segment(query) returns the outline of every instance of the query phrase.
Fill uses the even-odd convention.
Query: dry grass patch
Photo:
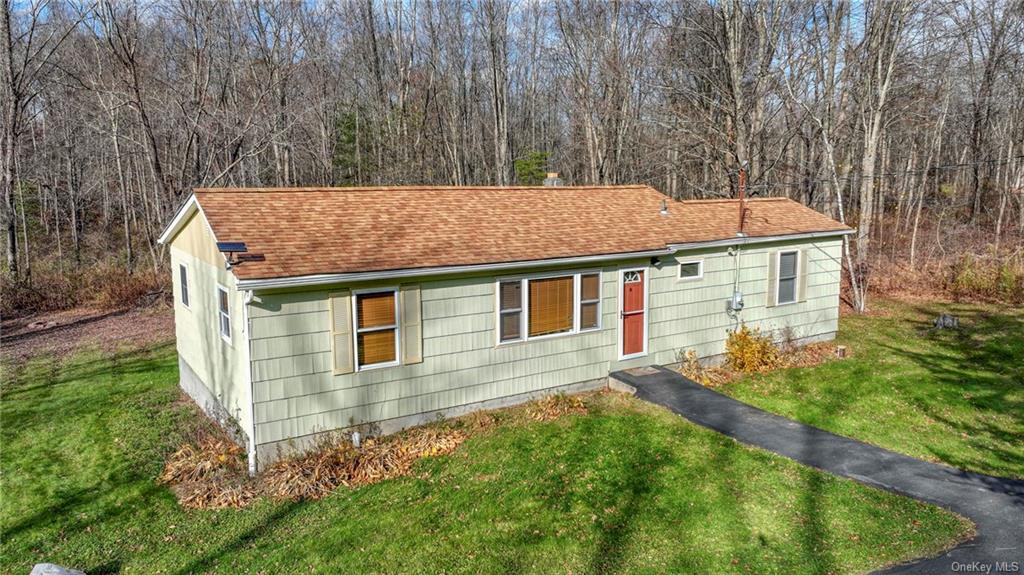
[[[261,497],[294,501],[322,499],[340,487],[357,488],[410,474],[416,461],[423,458],[450,454],[472,435],[483,435],[502,425],[533,421],[551,421],[569,414],[583,415],[589,413],[583,397],[558,394],[508,409],[476,412],[449,421],[416,428],[391,436],[365,439],[359,449],[339,434],[329,434],[311,450],[276,462],[254,478],[248,477],[244,449],[216,432],[203,432],[198,438],[183,445],[170,456],[157,482],[171,486],[182,507],[209,509],[246,506]]]
[[[707,387],[715,388],[727,383],[740,375],[731,371],[722,366],[706,365],[702,364],[699,358],[694,350],[690,349],[683,354],[680,364],[679,371],[686,377]]]
[[[182,507],[198,509],[243,508],[257,498],[257,489],[247,475],[247,468],[244,450],[234,442],[210,432],[205,432],[195,441],[184,444],[170,456],[157,482],[171,486]]]
[[[186,443],[171,455],[159,477],[159,482],[167,484],[179,484],[213,478],[219,475],[245,471],[244,449],[230,440],[205,432],[195,443]]]
[[[795,345],[791,337],[785,337],[782,344],[776,344],[770,335],[763,333],[757,328],[748,328],[745,324],[739,329],[730,333],[726,343],[725,363],[721,366],[703,365],[693,349],[683,353],[680,359],[680,372],[687,377],[708,387],[718,387],[734,381],[747,374],[758,373],[767,373],[778,369],[815,366],[836,358],[837,354],[837,346],[832,342],[822,342],[801,346]]]
[[[449,454],[467,439],[467,434],[463,430],[432,427],[414,429],[395,437],[366,440],[359,449],[348,442],[336,442],[299,456],[276,462],[264,473],[262,480],[266,493],[275,498],[292,500],[319,499],[327,495],[339,486],[354,488],[402,476],[408,475],[415,461],[422,458]]]
[[[291,501],[322,499],[340,486],[355,488],[410,474],[413,465],[418,459],[452,453],[468,436],[465,430],[447,427],[431,426],[411,430],[396,436],[367,439],[359,449],[336,436],[330,436],[314,449],[275,463],[255,478],[248,478],[244,450],[228,439],[211,434],[205,434],[195,441],[184,444],[170,456],[158,481],[171,487],[183,507],[209,509],[246,506],[262,496]]]
[[[571,414],[584,415],[587,413],[587,408],[581,396],[560,394],[548,396],[530,403],[527,407],[527,412],[530,417],[537,421],[551,421],[560,417]]]

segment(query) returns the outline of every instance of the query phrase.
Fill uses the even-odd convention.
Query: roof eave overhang
[[[854,233],[853,229],[844,229],[842,230],[831,230],[778,235],[766,236],[738,236],[724,239],[696,242],[674,243],[667,246],[674,251],[704,248],[769,243],[782,241],[805,240],[848,235]]]
[[[578,265],[644,257],[653,257],[672,254],[675,250],[667,248],[653,250],[534,260],[451,266],[344,273],[311,275],[277,278],[238,280],[237,289],[248,290],[303,287],[388,279],[399,279],[411,277],[424,277],[451,274],[499,271],[563,265]]]
[[[198,202],[194,194],[190,194],[188,199],[181,205],[170,222],[165,228],[157,240],[159,244],[164,245],[168,244],[181,230],[188,221],[191,216],[199,210]]]
[[[413,268],[375,271],[309,275],[274,278],[250,279],[239,279],[236,287],[241,290],[257,290],[306,287],[379,280],[397,279],[465,273],[501,271],[563,265],[578,265],[644,257],[653,257],[673,254],[680,250],[712,247],[813,239],[846,235],[854,231],[847,229],[769,236],[728,238],[719,240],[670,244],[665,248],[640,251],[534,260],[423,268]]]

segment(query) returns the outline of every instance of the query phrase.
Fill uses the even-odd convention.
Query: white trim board
[[[188,198],[178,209],[170,222],[161,233],[157,240],[159,244],[167,244],[180,230],[191,215],[195,213],[199,209],[198,202],[194,194],[190,194]]]

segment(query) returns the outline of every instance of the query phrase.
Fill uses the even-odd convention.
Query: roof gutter
[[[451,266],[329,274],[322,274],[277,278],[237,280],[237,290],[254,290],[318,286],[331,284],[414,277],[422,277],[461,273],[484,272],[551,266],[596,263],[634,258],[671,255],[680,250],[724,246],[742,245],[792,240],[802,240],[846,235],[854,232],[850,229],[756,237],[739,237],[701,242],[670,244],[665,248],[655,250],[548,259]]]
[[[237,280],[237,288],[241,290],[249,290],[314,286],[339,283],[413,277],[433,276],[456,273],[485,272],[559,265],[568,265],[594,263],[634,258],[670,255],[677,250],[670,248],[664,248],[655,250],[536,260],[454,266],[449,266],[331,274],[324,274],[279,278]]]
[[[669,244],[668,247],[673,251],[713,247],[744,245],[766,243],[781,241],[802,240],[848,235],[855,232],[851,229],[844,230],[834,230],[783,235],[749,237],[743,236],[718,240]]]

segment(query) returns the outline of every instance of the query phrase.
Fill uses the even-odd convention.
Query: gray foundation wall
[[[246,434],[239,424],[223,406],[206,384],[202,380],[183,357],[179,353],[178,357],[179,371],[179,384],[181,388],[200,408],[204,413],[226,431],[230,438],[245,449],[248,444],[248,439]]]
[[[352,427],[341,430],[331,430],[315,433],[292,439],[257,445],[257,460],[259,469],[264,469],[273,462],[285,457],[307,450],[315,446],[319,440],[333,434],[349,435],[354,431],[358,431],[365,436],[388,435],[409,428],[443,419],[459,417],[476,411],[497,409],[515,406],[539,398],[560,393],[579,393],[608,387],[608,378],[603,378],[551,388],[464,405],[367,424]]]

